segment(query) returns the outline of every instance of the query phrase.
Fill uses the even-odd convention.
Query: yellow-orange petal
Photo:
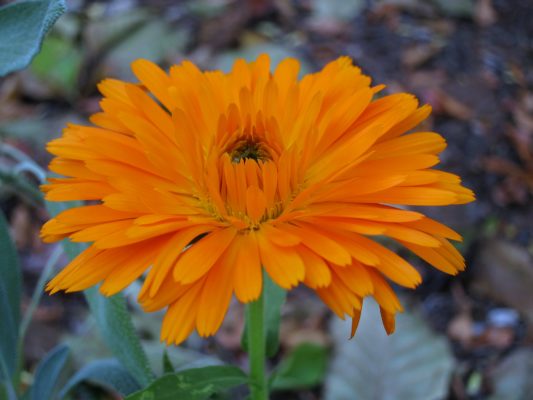
[[[257,240],[254,234],[250,233],[237,236],[232,246],[232,251],[234,254],[234,267],[232,277],[236,297],[242,302],[247,303],[256,300],[260,296],[262,288],[262,270]]]
[[[178,260],[174,268],[173,276],[175,280],[183,284],[192,283],[204,275],[217,261],[230,244],[236,235],[236,231],[230,227],[212,232],[185,251]]]

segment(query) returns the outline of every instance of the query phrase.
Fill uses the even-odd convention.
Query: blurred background
[[[386,338],[373,303],[367,302],[357,337],[348,342],[349,324],[336,319],[311,292],[301,288],[292,291],[283,309],[280,354],[272,360],[272,366],[295,346],[308,341],[322,348],[306,385],[281,387],[272,398],[301,400],[404,399],[533,399],[533,68],[533,1],[527,0],[163,0],[112,0],[103,2],[68,0],[68,9],[45,39],[42,50],[27,69],[0,79],[0,139],[45,167],[50,158],[44,144],[59,134],[67,122],[86,123],[89,115],[99,110],[96,83],[105,77],[134,80],[128,64],[136,58],[146,58],[166,67],[188,58],[204,69],[229,69],[236,56],[252,60],[260,53],[268,53],[274,61],[293,56],[302,62],[302,73],[312,72],[341,55],[347,55],[378,83],[387,84],[389,93],[404,91],[415,93],[422,103],[432,104],[434,112],[421,129],[439,131],[450,144],[442,156],[442,168],[460,175],[479,198],[474,204],[430,209],[427,213],[459,231],[466,238],[459,246],[467,260],[467,270],[457,277],[448,277],[413,258],[425,281],[415,292],[400,292],[408,311],[399,317],[397,333]],[[45,353],[60,342],[72,347],[72,372],[91,360],[108,355],[80,294],[44,295],[31,324],[24,348],[27,376]],[[7,215],[22,262],[26,306],[34,287],[47,261],[54,255],[54,245],[44,245],[39,238],[40,225],[48,218],[45,208],[33,197],[31,189],[4,178],[14,165],[13,157],[0,156],[0,206]],[[193,335],[184,346],[167,349],[174,366],[201,365],[223,361],[247,367],[240,343],[243,321],[243,306],[234,303],[218,335],[205,341]],[[161,370],[160,360],[163,348],[158,339],[161,315],[141,313],[134,300],[139,287],[135,284],[126,290],[136,325],[155,368]],[[74,399],[115,399],[120,397],[100,385],[87,383],[76,388]],[[56,264],[57,271],[67,262],[62,256]]]

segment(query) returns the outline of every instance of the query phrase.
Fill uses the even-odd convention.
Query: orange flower
[[[422,281],[419,273],[407,262],[372,238],[382,236],[392,238],[444,273],[455,274],[464,268],[463,258],[447,239],[462,240],[458,233],[420,213],[392,205],[435,206],[473,202],[473,192],[461,186],[458,176],[433,169],[447,143],[437,132],[407,133],[427,117],[431,107],[419,106],[413,95],[401,93],[374,99],[383,86],[371,86],[368,78],[344,56],[324,67],[321,71],[298,80],[299,63],[287,58],[271,74],[269,57],[265,55],[250,63],[237,59],[230,73],[204,72],[188,61],[171,68],[168,74],[149,61],[139,60],[131,64],[140,84],[107,79],[98,86],[104,96],[101,111],[90,118],[95,127],[68,125],[62,137],[49,143],[48,150],[55,155],[49,169],[68,178],[53,178],[43,188],[49,201],[88,200],[88,205],[63,212],[45,224],[41,232],[46,242],[69,238],[73,241],[93,243],[48,284],[50,292],[83,290],[100,282],[102,294],[113,295],[147,272],[139,300],[147,312],[167,307],[161,338],[169,343],[181,343],[195,327],[201,336],[213,335],[219,328],[233,294],[244,304],[257,299],[262,291],[262,267],[278,285],[288,290],[302,283],[314,290],[339,317],[352,316],[355,331],[364,296],[373,296],[380,305],[386,331],[393,332],[395,313],[403,309],[387,280],[412,289]]]

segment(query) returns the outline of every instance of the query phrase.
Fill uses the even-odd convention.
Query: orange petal
[[[362,311],[362,307],[361,309],[358,309],[354,308],[353,313],[351,329],[350,338],[351,339],[354,337],[359,324]]]
[[[207,273],[210,269],[217,261],[233,240],[236,234],[236,230],[232,228],[227,228],[212,232],[194,244],[186,251],[182,255],[178,260],[174,269],[173,275],[175,280],[183,284],[192,283]]]
[[[243,234],[237,236],[233,245],[233,250],[235,253],[235,261],[233,275],[233,283],[236,297],[242,302],[245,303],[256,300],[260,296],[262,288],[262,271],[259,251],[255,235],[251,234]]]
[[[270,242],[262,233],[255,234],[259,248],[261,261],[264,267],[272,279],[280,286],[286,289],[289,289],[295,286],[304,279],[305,273],[305,267],[302,260],[297,251],[290,248],[279,247]]]

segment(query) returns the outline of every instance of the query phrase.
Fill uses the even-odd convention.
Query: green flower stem
[[[268,395],[267,379],[265,371],[266,347],[266,342],[264,326],[264,299],[262,294],[257,301],[252,302],[247,305],[247,313],[248,345],[250,361],[251,395],[251,400],[268,400]]]

